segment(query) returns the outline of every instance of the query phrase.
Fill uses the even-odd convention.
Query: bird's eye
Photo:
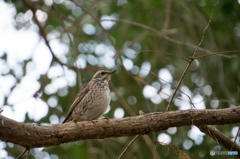
[[[106,73],[102,72],[101,71],[101,75],[104,75]]]

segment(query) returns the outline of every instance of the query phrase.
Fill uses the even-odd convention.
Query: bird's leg
[[[97,123],[95,122],[91,119],[90,119],[85,116],[84,116],[87,121],[91,121],[93,123]]]
[[[111,118],[106,117],[102,118],[105,119],[109,120]]]
[[[72,121],[76,123],[77,123],[77,120],[74,118]]]
[[[75,118],[70,121],[71,122],[77,123],[77,120]]]

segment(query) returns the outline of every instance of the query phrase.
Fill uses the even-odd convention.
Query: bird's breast
[[[90,91],[91,91],[91,95],[93,99],[94,102],[95,100],[94,105],[96,104],[97,105],[99,104],[104,105],[108,105],[110,101],[110,90],[108,84],[104,83],[96,82],[98,83],[93,84]]]

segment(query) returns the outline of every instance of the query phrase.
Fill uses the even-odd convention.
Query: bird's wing
[[[72,113],[74,109],[82,100],[89,91],[88,83],[84,85],[80,90],[78,94],[70,108],[68,113],[64,121],[62,122],[64,123],[66,122]]]

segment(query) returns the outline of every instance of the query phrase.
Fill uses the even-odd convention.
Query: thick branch
[[[17,144],[21,145],[27,148],[42,147],[47,147],[61,144],[78,140],[95,139],[114,137],[129,136],[136,135],[147,134],[152,131],[157,131],[164,130],[170,127],[177,127],[189,125],[218,125],[236,123],[240,123],[240,106],[236,107],[223,109],[205,110],[186,110],[166,112],[156,112],[143,115],[132,117],[128,117],[121,119],[106,119],[96,120],[95,123],[89,122],[72,122],[64,124],[60,124],[49,126],[38,126],[22,123],[17,122],[0,115],[0,140]]]
[[[229,138],[224,134],[214,127],[210,125],[202,125],[197,127],[203,132],[207,134],[217,142],[228,150],[231,151],[236,151],[240,152],[240,146],[236,143],[235,143]],[[237,154],[238,158],[240,158],[240,154]]]

